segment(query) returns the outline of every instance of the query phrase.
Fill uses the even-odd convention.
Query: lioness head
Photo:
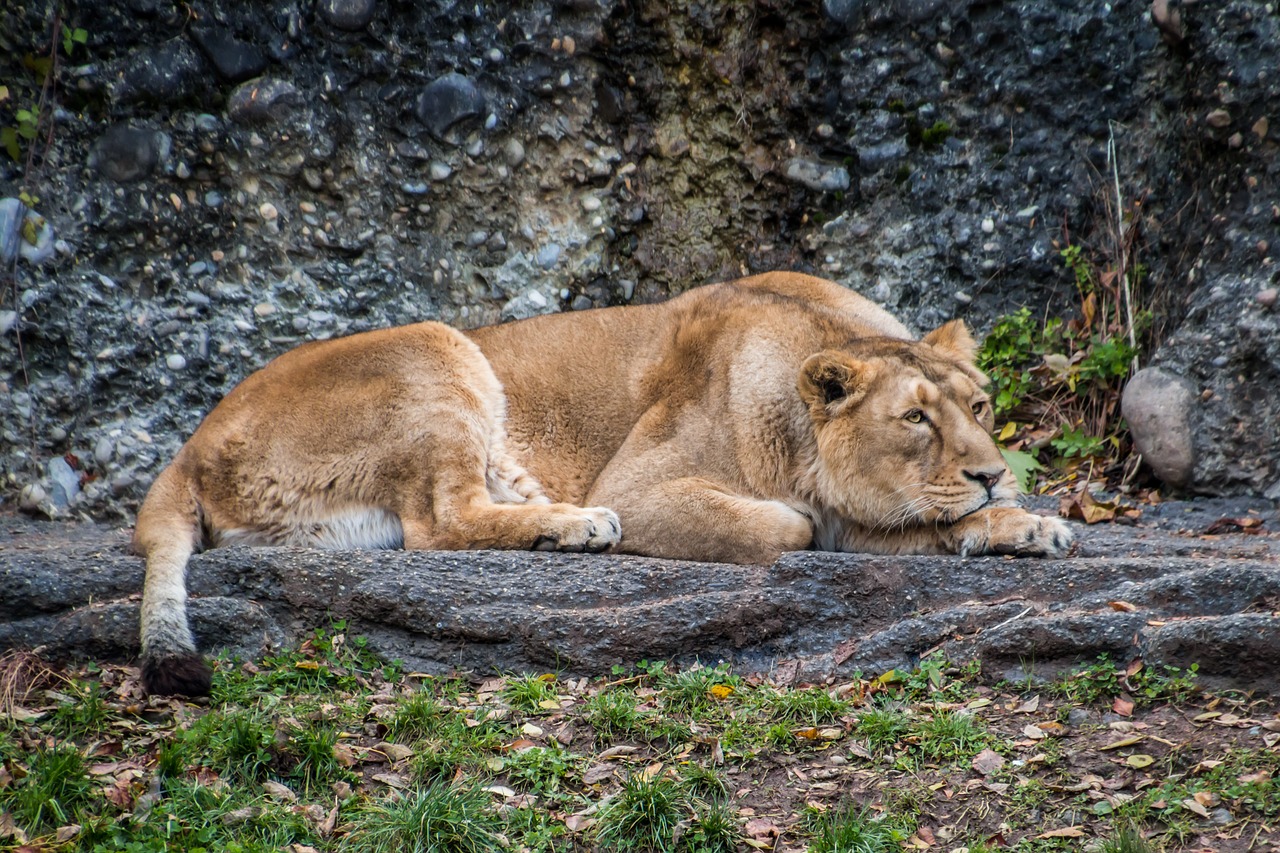
[[[801,369],[797,387],[812,419],[818,452],[817,489],[824,504],[854,522],[872,528],[893,529],[925,524],[947,524],[992,503],[1017,499],[1018,485],[990,436],[994,415],[984,387],[987,379],[972,365],[976,346],[962,322],[957,320],[942,326],[918,342],[885,338],[862,339],[841,350],[825,350],[808,357]]]

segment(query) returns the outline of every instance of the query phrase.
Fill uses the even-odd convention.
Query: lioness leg
[[[612,505],[624,520],[624,532],[619,551],[660,557],[736,563],[770,563],[785,551],[808,548],[813,538],[812,525],[806,516],[779,501],[755,499],[738,495],[705,478],[688,477],[661,482],[635,490],[615,489],[604,495],[594,491],[591,498]]]
[[[423,450],[429,459],[449,461],[430,470],[422,486],[424,495],[397,508],[404,531],[404,547],[411,549],[530,549],[598,552],[616,543],[621,535],[618,517],[611,509],[549,503],[536,480],[502,449],[501,419],[496,411],[481,412],[488,417],[467,417],[463,407],[436,406],[432,435]],[[430,506],[429,517],[422,512],[423,506]]]
[[[1015,507],[997,507],[977,511],[940,530],[944,542],[951,550],[964,556],[991,554],[1036,557],[1062,557],[1069,551],[1073,537],[1066,523],[1057,518],[1040,516]]]

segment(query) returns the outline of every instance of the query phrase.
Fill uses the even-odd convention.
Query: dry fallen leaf
[[[1184,808],[1206,819],[1210,817],[1210,814],[1203,804],[1192,798],[1188,798],[1181,801],[1180,805]]]
[[[985,776],[990,776],[1004,766],[1006,760],[997,753],[989,749],[985,749],[973,758],[971,763],[974,770]]]
[[[1133,754],[1126,758],[1125,763],[1129,766],[1137,769],[1141,769],[1149,766],[1155,761],[1150,755],[1144,754]]]
[[[1041,839],[1058,838],[1078,838],[1086,836],[1083,827],[1073,826],[1069,826],[1044,832],[1036,837]]]
[[[1144,740],[1144,735],[1134,735],[1106,745],[1098,747],[1098,751],[1108,751],[1134,745]]]
[[[1014,709],[1014,713],[1033,713],[1038,710],[1041,696],[1037,695],[1025,701]]]
[[[1132,716],[1134,710],[1135,704],[1132,700],[1125,698],[1121,696],[1117,696],[1113,702],[1112,709],[1114,713],[1124,717]]]

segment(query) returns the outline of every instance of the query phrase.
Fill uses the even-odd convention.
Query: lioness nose
[[[990,496],[993,489],[1000,480],[1002,472],[980,471],[966,471],[964,473],[966,477],[981,484]]]

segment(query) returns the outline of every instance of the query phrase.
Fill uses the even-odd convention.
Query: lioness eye
[[[905,415],[904,419],[909,422],[915,424],[921,423],[925,418],[925,417],[922,411],[917,409],[918,410],[912,410]]]
[[[987,405],[985,401],[980,401],[973,404],[972,409],[975,415],[980,416],[984,412]]]

